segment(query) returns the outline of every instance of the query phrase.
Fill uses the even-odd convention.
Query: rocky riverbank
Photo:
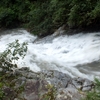
[[[9,100],[79,100],[83,97],[85,96],[85,91],[91,91],[94,86],[93,82],[92,82],[87,79],[79,78],[72,78],[68,75],[64,73],[53,70],[43,71],[36,73],[32,71],[28,68],[26,67],[24,67],[20,69],[16,69],[16,70],[11,72],[7,72],[1,79],[0,77],[1,83],[0,81],[0,86],[2,89],[2,94],[0,93],[1,98],[0,100],[8,100],[9,97]]]

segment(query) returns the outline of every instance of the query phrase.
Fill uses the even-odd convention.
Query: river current
[[[30,33],[23,29],[13,29],[15,30],[11,30],[0,32],[0,52],[4,51],[9,43],[13,42],[17,39],[18,39],[20,43],[25,42],[29,43],[28,44],[28,51],[24,59],[22,60],[21,58],[17,63],[19,68],[22,67],[30,67],[30,69],[36,72],[42,70],[57,70],[68,74],[73,77],[80,77],[87,78],[91,80],[92,80],[96,77],[100,78],[100,32],[89,33],[83,34],[84,33],[79,33],[74,35],[68,36],[70,35],[62,35],[54,37],[53,35],[46,37],[42,39],[37,39],[39,38],[30,34]]]

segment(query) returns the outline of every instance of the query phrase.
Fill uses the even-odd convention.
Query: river
[[[68,36],[70,35],[62,35],[55,37],[53,35],[46,37],[42,39],[36,39],[39,38],[30,34],[30,33],[23,29],[15,29],[11,30],[0,32],[0,52],[4,51],[6,48],[8,43],[14,42],[17,38],[18,39],[20,43],[25,42],[29,43],[28,44],[28,51],[24,59],[22,60],[21,58],[17,63],[19,68],[22,67],[30,67],[30,69],[36,72],[42,70],[57,70],[68,74],[73,77],[80,77],[87,78],[91,80],[92,80],[96,77],[98,77],[99,79],[100,73],[100,32],[89,33],[83,34],[84,33],[79,33],[74,35]]]

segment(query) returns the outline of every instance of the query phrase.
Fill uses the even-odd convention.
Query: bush
[[[24,58],[26,54],[27,50],[27,43],[23,42],[25,43],[20,44],[17,39],[16,41],[9,44],[8,45],[7,49],[2,53],[0,55],[0,67],[2,71],[3,72],[10,71],[12,69],[17,67],[16,62],[17,60],[18,62],[19,57],[20,57]]]
[[[87,26],[93,23],[94,23],[95,20],[99,17],[100,19],[100,0],[94,0],[96,1],[92,0],[87,0],[83,1],[77,0],[72,0],[71,4],[69,5],[71,6],[69,15],[68,20],[68,24],[73,27],[82,27]]]
[[[100,100],[100,81],[97,79],[95,79],[95,87],[92,91],[87,93],[85,98],[81,100]]]
[[[29,0],[23,0],[25,1],[21,0],[13,0],[15,1],[9,0],[2,0],[0,4],[0,27],[9,27],[7,28],[15,27],[19,25],[21,24],[19,23],[24,23],[26,21],[27,23],[27,13],[30,9],[29,8],[30,4]]]

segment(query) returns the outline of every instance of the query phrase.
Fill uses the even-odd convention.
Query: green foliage
[[[67,21],[69,10],[70,6],[69,8],[70,0],[66,1],[67,0],[51,0],[50,4],[50,8],[52,11],[53,15],[52,16],[53,24],[57,26],[61,26],[63,24],[67,22]]]
[[[27,43],[23,42],[25,43],[20,44],[17,39],[16,41],[9,44],[8,45],[7,49],[2,53],[0,55],[0,67],[4,73],[5,72],[11,70],[11,68],[16,68],[17,66],[15,62],[16,61],[20,58],[19,57],[25,58],[23,57],[26,55],[27,49]]]
[[[48,6],[49,8],[48,4],[49,6],[49,1],[44,1],[46,2],[37,1],[39,2],[34,2],[34,4],[35,5],[31,6],[28,18],[29,18],[29,23],[27,24],[30,28],[31,31],[35,34],[39,34],[41,32],[42,33],[46,33],[48,30],[49,32],[52,26],[52,22],[51,18],[49,14],[50,14],[49,11]]]
[[[100,0],[99,0],[92,11],[91,11],[90,15],[91,19],[93,19],[100,18]]]
[[[27,0],[13,0],[15,1],[9,0],[2,0],[0,4],[0,27],[11,27],[15,26],[20,22],[21,23],[27,21],[27,13],[29,10],[29,6],[30,2]]]
[[[96,23],[100,22],[100,0],[86,0],[82,1],[78,0],[32,0],[13,0],[15,1],[9,0],[1,0],[0,7],[0,27],[7,27],[16,26],[21,24],[22,26],[27,28],[32,32],[37,35],[40,35],[40,33],[45,35],[45,34],[47,35],[51,33],[59,27],[65,24],[72,28],[75,27],[86,27],[94,23],[96,24]]]
[[[67,9],[68,5],[69,5],[69,1],[64,0],[60,1],[62,0],[48,0],[44,2],[42,2],[38,0],[37,2],[35,1],[33,6],[32,6],[30,11],[29,14],[29,23],[27,24],[33,32],[34,33],[38,34],[40,33],[45,34],[49,34],[51,33],[60,26],[67,22],[67,20],[69,9]]]
[[[13,21],[15,16],[13,10],[12,10],[9,8],[5,8],[1,7],[0,10],[0,26],[6,26],[10,25]]]
[[[47,91],[48,89],[47,94],[46,92],[43,96],[42,94],[41,100],[55,100],[56,96],[56,92],[57,92],[55,87],[52,85],[48,84],[47,87]]]
[[[72,0],[70,7],[71,5],[71,7],[68,20],[68,24],[72,26],[72,27],[76,26],[77,27],[87,26],[92,23],[93,23],[93,19],[94,20],[99,17],[100,17],[100,9],[99,11],[100,7],[100,0],[94,0],[96,1],[92,0],[87,0],[83,1],[77,0]]]
[[[81,100],[100,100],[100,80],[96,79],[95,80],[95,89],[94,87],[93,91],[87,93],[85,98]]]
[[[2,89],[2,88],[4,84],[1,82],[0,83],[0,100],[3,100],[4,94],[3,90]]]

